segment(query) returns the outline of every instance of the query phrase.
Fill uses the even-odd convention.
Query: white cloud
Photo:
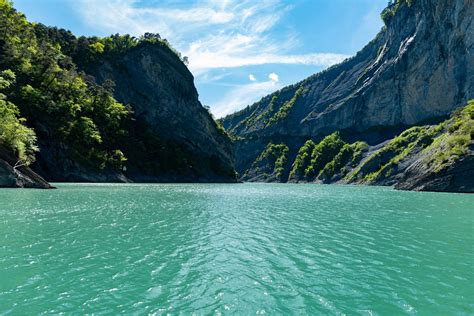
[[[75,8],[89,26],[94,27],[102,33],[128,33],[137,37],[146,32],[158,33],[165,38],[184,55],[189,57],[189,68],[195,76],[197,82],[207,82],[221,80],[231,72],[216,74],[216,70],[270,64],[295,64],[327,67],[340,62],[349,56],[339,54],[327,53],[293,54],[291,52],[298,44],[298,35],[289,31],[272,32],[272,29],[293,6],[282,0],[200,0],[183,5],[183,2],[166,0],[154,1],[154,7],[147,6],[141,0],[76,0]],[[224,115],[250,103],[280,86],[278,75],[273,73],[267,82],[257,82],[254,75],[249,75],[250,84],[235,87],[212,107],[216,116]]]
[[[278,0],[264,0],[256,2],[251,0],[203,0],[184,7],[176,7],[176,3],[166,1],[158,7],[147,7],[139,6],[140,2],[136,0],[78,0],[76,6],[79,13],[88,24],[108,33],[129,33],[137,37],[146,32],[154,32],[159,33],[166,38],[179,50],[185,55],[189,57],[189,67],[196,76],[213,69],[218,68],[228,68],[268,64],[302,64],[327,67],[346,59],[346,55],[327,53],[319,53],[295,55],[286,52],[298,42],[293,35],[273,34],[269,37],[269,31],[291,7]]]
[[[275,73],[273,72],[269,74],[268,77],[271,81],[275,83],[279,81],[279,76]]]
[[[238,86],[222,97],[221,101],[215,104],[212,110],[213,114],[218,118],[219,118],[236,111],[247,105],[251,104],[257,101],[264,96],[277,90],[281,88],[281,85],[272,80],[262,82],[256,82],[248,84]]]
[[[269,64],[297,64],[310,65],[324,67],[328,67],[338,63],[349,57],[348,55],[326,53],[318,54],[292,55],[259,54],[246,56],[244,55],[226,54],[209,50],[199,50],[194,51],[189,51],[185,54],[190,57],[190,68],[195,74],[199,74],[210,69],[221,68],[230,68],[246,66],[251,66]]]
[[[256,77],[252,74],[248,74],[250,75],[248,77],[250,81],[256,81]]]
[[[229,23],[236,18],[233,12],[205,5],[201,6],[189,7],[185,9],[180,8],[156,7],[144,7],[138,6],[139,2],[136,0],[106,0],[102,1],[92,0],[77,0],[76,7],[79,13],[89,25],[114,33],[127,33],[136,36],[138,36],[146,32],[155,32],[159,33],[165,37],[172,37],[176,36],[180,37],[187,32],[198,27]]]

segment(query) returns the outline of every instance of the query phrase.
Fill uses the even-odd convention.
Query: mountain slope
[[[106,54],[100,57],[95,61],[83,66],[86,73],[95,77],[98,83],[103,83],[110,79],[115,83],[114,96],[121,103],[131,105],[136,121],[149,127],[149,133],[159,136],[164,141],[179,145],[181,150],[188,153],[185,164],[190,166],[188,173],[195,175],[195,180],[210,181],[215,180],[228,181],[234,177],[232,147],[229,139],[222,129],[219,129],[211,115],[201,104],[198,99],[198,94],[193,83],[193,76],[177,55],[166,46],[148,42],[144,42],[119,54]],[[128,174],[135,179],[148,180],[149,176],[141,170],[139,165],[135,164],[132,171],[129,167]],[[134,151],[130,147],[126,152]]]
[[[223,125],[235,138],[236,158],[236,169],[240,174],[253,173],[252,164],[269,143],[284,144],[289,147],[288,159],[293,162],[306,140],[312,140],[316,143],[337,130],[346,142],[362,141],[373,147],[394,137],[407,128],[416,124],[440,121],[457,108],[464,105],[474,96],[474,25],[471,20],[474,15],[474,3],[469,0],[442,0],[438,1],[420,0],[398,0],[382,13],[386,25],[374,40],[353,57],[340,64],[266,97],[249,107],[222,119]]]
[[[29,23],[23,15],[15,10],[9,1],[0,0],[0,71],[11,73],[16,80],[3,91],[6,100],[19,109],[18,115],[25,118],[22,122],[35,131],[39,151],[31,168],[50,181],[120,182],[129,181],[162,182],[235,182],[232,147],[228,137],[199,102],[192,76],[179,55],[167,42],[155,34],[146,34],[138,39],[127,35],[116,35],[104,38],[76,37],[68,31]]]

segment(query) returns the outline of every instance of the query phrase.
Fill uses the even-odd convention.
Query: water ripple
[[[165,185],[82,185],[60,185],[60,190],[48,191],[26,190],[0,190],[0,315],[75,313],[118,314],[168,313],[227,314],[356,314],[367,315],[390,314],[474,314],[473,266],[474,262],[474,195],[398,192],[388,188],[344,186],[258,184],[230,185],[169,184]]]

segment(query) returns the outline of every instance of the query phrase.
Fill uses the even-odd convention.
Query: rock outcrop
[[[0,145],[0,187],[9,187],[16,188],[14,187],[35,188],[48,189],[53,188],[50,184],[46,182],[43,178],[34,172],[29,168],[25,166],[16,167],[15,165],[17,160],[13,154],[8,150]]]
[[[400,181],[396,183],[395,188],[403,190],[428,191],[474,193],[474,152],[471,148],[467,155],[438,171],[428,167],[424,164],[422,158],[413,164],[404,172],[403,177]]]

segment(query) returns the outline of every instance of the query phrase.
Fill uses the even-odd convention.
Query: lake
[[[145,313],[250,314],[332,314],[390,315],[394,314],[459,315],[474,314],[474,195],[439,193],[402,192],[382,187],[323,185],[266,184],[56,184],[59,190],[0,189],[0,314],[15,315],[49,313],[141,314]]]

